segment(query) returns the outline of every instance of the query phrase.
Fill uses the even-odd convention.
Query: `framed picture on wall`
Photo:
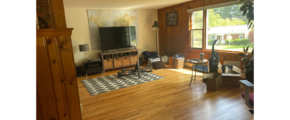
[[[177,11],[173,11],[175,12],[166,13],[166,22],[167,26],[176,26],[178,22]]]

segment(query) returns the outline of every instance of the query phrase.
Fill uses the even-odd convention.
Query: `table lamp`
[[[89,47],[88,44],[81,44],[83,45],[79,45],[79,48],[80,52],[84,51],[85,61],[86,59],[85,51],[89,51]]]

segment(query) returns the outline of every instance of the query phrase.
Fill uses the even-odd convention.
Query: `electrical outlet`
[[[162,50],[162,55],[164,53]]]

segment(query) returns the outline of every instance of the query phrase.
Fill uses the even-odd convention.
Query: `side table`
[[[102,61],[98,61],[90,62],[87,61],[83,62],[83,68],[84,72],[86,75],[89,74],[101,72],[103,72],[103,70]]]
[[[201,64],[208,62],[208,60],[207,59],[203,59],[203,61],[197,61],[189,59],[188,62],[193,64],[192,67],[192,73],[191,80],[189,85],[190,87],[193,79],[193,75],[194,65],[195,67],[195,71],[194,82],[196,79],[196,75],[197,67],[200,63]],[[204,74],[204,65],[203,67],[203,76]]]

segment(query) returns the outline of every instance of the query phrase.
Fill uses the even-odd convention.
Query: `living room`
[[[248,25],[248,21],[252,17],[246,17],[240,9],[243,3],[231,0],[174,0],[170,1],[160,0],[138,1],[134,0],[122,1],[117,0],[99,1],[88,0],[84,1],[76,0],[37,0],[37,46],[36,53],[37,61],[36,112],[37,119],[110,119],[186,119],[191,120],[195,119],[218,120],[254,119],[253,94],[253,84],[254,42],[257,46],[254,35],[254,25]],[[103,32],[109,28],[128,30],[130,42],[128,46],[111,48],[110,43],[114,44],[118,42],[104,42],[103,38],[121,35],[120,32],[111,36]],[[101,69],[89,73],[89,68],[96,66]],[[252,69],[252,79],[245,73]],[[227,75],[222,73],[232,73],[235,75]],[[228,11],[229,6],[233,11]],[[133,34],[130,29],[134,30]],[[256,69],[255,74],[257,80]]]

